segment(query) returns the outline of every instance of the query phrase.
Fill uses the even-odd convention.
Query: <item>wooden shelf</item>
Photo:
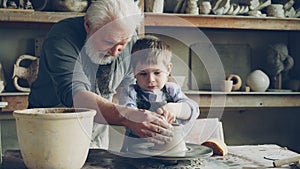
[[[211,107],[220,108],[239,108],[243,109],[244,108],[268,108],[291,107],[300,107],[300,92],[232,92],[228,93],[220,92],[195,91],[185,91],[185,93],[188,97],[192,99],[198,103],[200,108],[213,108]]]
[[[198,15],[176,14],[161,14],[145,13],[145,26],[155,26],[178,27],[189,27],[210,28],[214,28],[237,29],[246,29],[269,30],[300,30],[300,18],[286,18],[264,17],[260,18],[248,16],[239,16],[217,15]]]
[[[247,29],[270,30],[300,30],[300,18],[284,18],[264,17],[260,18],[247,16],[239,16],[217,15],[199,15],[177,14],[163,14],[145,13],[145,26],[156,26],[179,27],[189,27],[212,28],[239,29]],[[32,11],[0,10],[0,22],[35,23],[44,23],[48,24],[55,23],[60,20],[71,17],[78,16],[83,16],[85,13],[73,12],[48,12]]]
[[[22,92],[3,92],[5,93],[0,93],[0,101],[3,102],[7,102],[8,104],[8,105],[0,109],[1,115],[4,112],[13,112],[15,110],[22,109],[26,109],[28,105],[28,94],[30,93]]]
[[[192,99],[198,103],[200,108],[233,108],[237,109],[252,108],[269,108],[296,107],[300,107],[300,92],[234,92],[226,93],[222,92],[200,91],[193,91],[189,90],[184,92],[188,97]],[[1,93],[0,95],[1,101],[8,102],[8,105],[0,110],[4,111],[12,111],[16,109],[23,109],[27,108],[28,93],[18,92],[13,93]]]
[[[83,16],[84,14],[85,13],[71,12],[50,12],[30,11],[25,11],[23,10],[19,11],[13,10],[15,11],[5,10],[0,10],[0,21],[5,22],[22,22],[43,23],[55,23],[59,21],[60,20],[71,17],[79,16]]]
[[[27,96],[30,94],[27,92],[2,92],[1,94],[0,92],[0,97],[13,96]]]

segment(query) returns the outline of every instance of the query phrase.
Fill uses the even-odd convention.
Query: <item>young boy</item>
[[[180,86],[172,82],[167,81],[173,66],[171,62],[172,53],[169,45],[157,38],[152,36],[147,36],[138,40],[133,47],[131,61],[132,67],[136,80],[136,84],[131,85],[120,94],[119,104],[140,109],[144,109],[153,111],[163,115],[170,124],[174,122],[179,123],[184,125],[184,133],[188,133],[197,117],[199,116],[199,107],[197,103],[187,97],[181,90]],[[127,128],[122,149],[121,151],[127,151],[130,145],[145,141],[145,140],[138,138],[131,130]],[[156,140],[155,136],[151,138],[143,138],[159,144],[164,144]]]

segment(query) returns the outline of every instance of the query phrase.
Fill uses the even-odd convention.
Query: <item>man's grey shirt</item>
[[[100,94],[95,85],[95,78],[98,67],[98,65],[92,63],[82,50],[86,40],[87,35],[84,26],[84,17],[77,17],[63,20],[54,25],[49,32],[43,43],[42,51],[39,63],[39,69],[38,76],[35,82],[32,84],[29,96],[29,108],[35,108],[40,107],[44,108],[49,107],[73,107],[73,95],[80,91],[85,90],[91,91]],[[131,72],[130,57],[131,49],[136,39],[135,36],[127,45],[125,50],[120,53],[113,64],[113,72],[109,84],[110,94],[102,97],[112,101],[112,97],[118,88],[126,87],[130,84],[134,83],[134,78]],[[98,145],[103,143],[94,143]]]

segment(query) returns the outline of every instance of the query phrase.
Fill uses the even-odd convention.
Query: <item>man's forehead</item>
[[[119,36],[118,34],[111,32],[96,32],[88,39],[91,40],[94,42],[101,44],[108,44],[115,45],[120,44],[124,45],[131,41],[132,37],[124,36]]]
[[[120,38],[123,39],[132,37],[134,33],[135,29],[134,27],[130,26],[129,25],[123,22],[117,21],[113,21],[115,22],[111,22],[98,29],[95,33],[104,36],[102,35],[107,35]]]

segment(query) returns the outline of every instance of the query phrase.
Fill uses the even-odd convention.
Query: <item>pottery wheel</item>
[[[196,144],[186,143],[187,150],[182,152],[175,152],[177,153],[168,152],[161,150],[155,150],[151,148],[155,145],[152,143],[147,143],[149,142],[145,143],[141,143],[133,145],[130,149],[131,152],[146,156],[151,158],[165,160],[186,160],[198,158],[205,158],[211,156],[213,153],[212,149],[208,147]]]

